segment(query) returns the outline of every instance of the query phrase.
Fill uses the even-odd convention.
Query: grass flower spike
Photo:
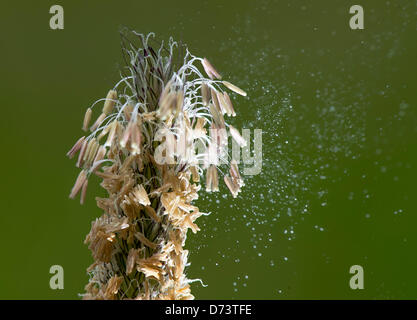
[[[195,233],[200,230],[195,222],[203,213],[192,202],[198,198],[201,182],[206,180],[206,192],[219,191],[220,162],[229,166],[229,174],[224,176],[224,182],[235,198],[243,184],[235,159],[229,161],[227,146],[228,136],[227,129],[239,145],[247,144],[237,129],[226,124],[224,116],[235,116],[235,111],[226,88],[245,96],[244,91],[226,81],[222,81],[219,73],[207,59],[193,56],[184,45],[176,43],[171,39],[166,45],[155,42],[152,34],[145,36],[134,32],[122,35],[122,46],[126,67],[121,79],[108,93],[106,97],[95,102],[86,112],[82,126],[87,135],[79,138],[67,155],[70,159],[79,154],[75,165],[81,169],[70,195],[73,199],[80,193],[81,203],[85,202],[89,177],[94,174],[102,179],[101,186],[108,192],[105,198],[96,197],[97,206],[102,210],[102,215],[93,222],[85,241],[92,253],[95,262],[87,269],[91,277],[86,287],[85,299],[193,299],[190,288],[191,280],[187,278],[185,270],[188,264],[188,251],[184,249],[188,229]],[[205,173],[206,179],[200,179]]]

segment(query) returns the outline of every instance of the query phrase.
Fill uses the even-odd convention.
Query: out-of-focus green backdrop
[[[90,183],[86,205],[67,198],[79,170],[64,155],[81,134],[81,124],[85,109],[118,81],[122,62],[118,30],[125,25],[141,33],[155,32],[158,39],[174,38],[186,42],[195,55],[206,56],[226,78],[248,91],[248,98],[234,97],[238,116],[230,121],[238,128],[263,129],[263,169],[260,175],[246,178],[246,187],[236,200],[222,186],[220,195],[202,195],[197,204],[212,215],[198,219],[202,231],[188,237],[186,246],[190,251],[189,277],[202,279],[206,287],[194,282],[192,291],[198,299],[312,299],[331,298],[366,299],[382,298],[405,299],[417,297],[416,168],[417,81],[416,76],[416,1],[303,1],[295,0],[265,1],[25,1],[4,2],[0,13],[1,157],[0,299],[77,299],[88,279],[85,270],[93,260],[83,242],[92,222],[100,213],[93,198],[103,193],[96,179]],[[365,12],[365,30],[349,29],[349,6],[361,3]],[[364,268],[365,290],[351,290],[349,268],[357,263]],[[49,9],[55,3],[64,7],[64,30],[51,30]],[[64,290],[51,290],[49,268],[56,263],[64,268]]]

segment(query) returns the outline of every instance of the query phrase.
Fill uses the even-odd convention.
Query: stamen
[[[83,127],[81,128],[85,131],[89,130],[88,129],[88,126],[91,119],[92,113],[92,109],[90,108],[88,108],[85,114],[83,122]]]
[[[245,96],[248,94],[243,90],[238,87],[227,81],[222,81],[223,84],[229,89],[240,95]]]
[[[81,148],[85,139],[85,136],[84,136],[80,138],[68,152],[66,155],[71,159],[76,154],[74,153],[78,152]]]
[[[229,127],[230,133],[235,141],[239,144],[240,147],[245,147],[247,145],[246,140],[242,137],[237,129],[235,129],[231,124]]]
[[[228,116],[232,116],[235,117],[236,115],[232,102],[230,98],[230,97],[227,92],[224,92],[224,99],[226,103],[228,111]]]
[[[88,180],[85,180],[82,186],[81,196],[80,199],[80,203],[81,205],[84,204],[87,188],[88,184]]]
[[[221,76],[209,61],[205,58],[202,60],[202,64],[205,71],[208,76],[212,79],[217,78],[217,79],[221,79]]]
[[[87,179],[87,172],[84,170],[82,170],[79,174],[74,185],[72,189],[69,197],[73,199],[77,195],[84,183]]]
[[[209,103],[210,99],[210,94],[208,86],[206,83],[207,82],[203,82],[201,86],[201,92],[203,103],[206,107]]]
[[[107,95],[102,111],[103,114],[107,115],[111,114],[112,111],[115,105],[117,98],[117,92],[114,90],[110,90]]]
[[[81,149],[79,154],[76,166],[79,168],[80,168],[83,162],[84,155],[88,145],[88,140],[84,139],[82,143]]]

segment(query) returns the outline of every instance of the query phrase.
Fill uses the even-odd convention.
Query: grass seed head
[[[222,85],[240,94],[246,95],[244,91],[226,81],[218,81],[220,74],[206,58],[202,59],[191,54],[187,47],[172,40],[157,46],[152,33],[146,36],[134,32],[122,34],[123,51],[126,64],[121,80],[105,96],[102,112],[90,128],[91,134],[78,140],[66,155],[71,158],[79,152],[76,164],[81,170],[69,195],[72,199],[81,191],[80,202],[85,203],[89,175],[93,174],[102,179],[101,186],[107,191],[107,197],[95,199],[103,214],[93,222],[85,241],[92,253],[94,262],[88,269],[92,277],[86,287],[85,299],[193,299],[185,269],[188,262],[188,251],[184,249],[188,228],[194,233],[200,230],[195,220],[203,214],[191,203],[198,198],[202,174],[206,174],[206,190],[210,192],[219,191],[220,158],[227,159],[227,125],[233,138],[242,146],[246,143],[235,128],[226,124],[223,114],[236,115],[229,95],[223,90]],[[236,162],[231,161],[229,175],[224,176],[224,182],[235,198],[243,184]],[[84,116],[83,129],[87,131],[92,115],[92,108],[88,108]],[[160,153],[171,161],[160,163],[157,159],[158,149],[164,146],[168,148]],[[199,70],[197,62],[201,62],[207,77]],[[166,134],[161,138],[159,133],[163,130]]]

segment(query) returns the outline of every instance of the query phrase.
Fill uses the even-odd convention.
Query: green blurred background
[[[246,186],[238,198],[233,200],[223,186],[220,194],[208,195],[203,192],[197,203],[202,211],[213,212],[210,216],[199,218],[200,233],[189,236],[186,245],[190,252],[189,278],[202,278],[207,287],[195,283],[191,286],[197,299],[413,299],[417,297],[416,171],[417,145],[416,1],[305,1],[291,0],[269,1],[25,1],[3,3],[0,17],[2,116],[1,135],[1,229],[0,299],[77,299],[88,279],[85,270],[93,260],[83,241],[93,219],[101,214],[93,197],[103,194],[98,179],[90,182],[86,204],[82,206],[67,197],[79,170],[64,155],[81,134],[81,124],[85,109],[118,81],[122,61],[118,31],[123,25],[142,33],[155,32],[158,39],[174,38],[186,42],[195,55],[208,57],[224,77],[248,91],[248,98],[234,97],[238,116],[230,121],[238,128],[263,129],[263,168],[261,174],[246,178]],[[353,31],[349,27],[349,7],[354,4],[364,5],[366,29]],[[49,9],[52,4],[62,4],[65,15],[65,30],[51,30]],[[365,290],[351,290],[349,268],[356,263],[364,267]],[[51,290],[49,268],[54,264],[64,266],[65,290]]]

